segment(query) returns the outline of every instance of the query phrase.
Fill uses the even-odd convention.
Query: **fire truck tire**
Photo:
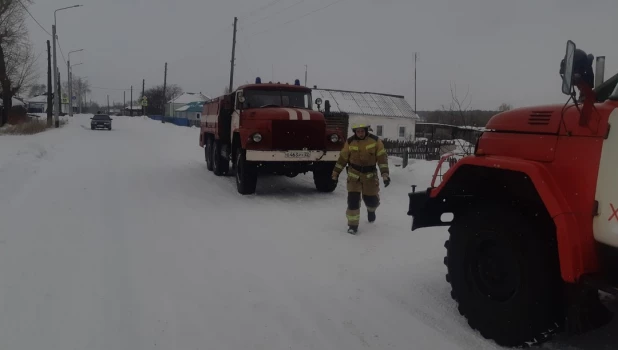
[[[205,155],[205,159],[207,164],[207,168],[209,171],[213,171],[212,152],[212,139],[209,137],[206,141],[204,148]]]
[[[258,175],[256,167],[252,162],[246,160],[246,155],[244,150],[238,150],[238,155],[236,161],[236,179],[237,189],[239,193],[243,195],[247,195],[255,193],[257,184],[257,177]]]
[[[215,139],[212,143],[212,153],[213,173],[217,176],[222,176],[226,174],[229,170],[229,161],[225,158],[221,156],[221,142]]]
[[[332,192],[337,188],[337,183],[332,180],[332,172],[334,168],[335,162],[328,162],[330,163],[318,164],[313,172],[314,183],[316,188],[319,192]]]
[[[447,278],[452,288],[451,296],[458,302],[458,312],[466,318],[470,327],[479,331],[483,337],[494,340],[498,345],[510,347],[541,343],[552,337],[564,323],[565,316],[563,296],[564,286],[561,277],[554,227],[550,220],[516,213],[513,209],[496,209],[476,208],[455,219],[449,231],[451,237],[446,243],[447,255],[444,261],[448,271]]]

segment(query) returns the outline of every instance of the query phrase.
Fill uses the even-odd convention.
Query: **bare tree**
[[[28,96],[31,97],[42,95],[47,93],[47,86],[44,84],[35,84],[31,86],[29,90]]]
[[[0,126],[4,125],[7,121],[9,112],[12,107],[12,97],[14,96],[34,83],[36,79],[36,75],[34,51],[28,37],[27,28],[25,22],[25,7],[31,3],[31,0],[0,0],[0,91],[2,95],[3,106],[2,113],[0,120]]]
[[[84,102],[89,94],[91,93],[91,87],[89,82],[87,78],[72,77],[73,83],[72,90],[74,95],[78,97],[78,103],[84,104]]]
[[[166,86],[165,96],[163,96],[163,85],[158,85],[148,89],[144,93],[148,101],[148,105],[145,110],[146,110],[146,114],[153,115],[159,114],[163,111],[166,104],[170,101],[179,96],[183,93],[183,89],[180,86],[173,84]]]
[[[469,85],[462,99],[457,94],[457,89],[456,84],[452,83],[450,86],[451,96],[451,103],[447,106],[442,105],[442,109],[444,114],[448,119],[447,123],[453,125],[461,125],[464,127],[471,127],[473,126],[470,120],[469,120],[471,100],[469,92]],[[474,146],[470,143],[459,138],[455,140],[466,155],[472,154],[474,150]]]
[[[514,108],[513,107],[511,104],[503,103],[499,106],[498,111],[501,112],[508,111]]]

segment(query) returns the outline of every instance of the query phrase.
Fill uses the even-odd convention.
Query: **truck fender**
[[[594,254],[588,254],[584,251],[589,244],[590,237],[581,234],[577,219],[563,195],[555,180],[542,163],[507,157],[491,156],[469,156],[463,158],[445,173],[442,181],[439,186],[430,190],[429,197],[434,198],[439,197],[441,192],[456,172],[464,166],[472,166],[508,170],[525,174],[531,181],[546,209],[555,224],[562,279],[567,282],[576,282],[581,275],[588,272],[596,271],[598,263]]]

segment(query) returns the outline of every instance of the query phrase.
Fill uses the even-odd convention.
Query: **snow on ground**
[[[414,161],[404,169],[392,162],[392,185],[382,191],[377,223],[368,225],[364,216],[358,237],[346,234],[344,180],[334,194],[316,193],[310,176],[260,178],[256,196],[239,196],[233,177],[217,177],[206,170],[197,129],[165,124],[140,117],[114,117],[113,130],[90,130],[88,115],[73,116],[65,127],[30,136],[0,136],[0,348],[13,350],[120,349],[352,349],[498,349],[467,326],[450,297],[443,264],[445,228],[410,231],[411,221],[406,214],[409,185],[427,188],[436,162]],[[561,338],[544,347],[555,349],[609,349],[618,339],[610,326],[579,338]]]

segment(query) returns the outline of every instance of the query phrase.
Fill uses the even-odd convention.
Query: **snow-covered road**
[[[345,193],[343,183],[335,194],[316,193],[310,176],[260,178],[256,196],[239,196],[233,177],[217,177],[206,170],[202,151],[197,145],[199,129],[180,127],[140,118],[114,117],[114,130],[90,130],[88,116],[77,116],[65,127],[32,136],[0,136],[0,349],[20,350],[229,349],[285,350],[290,349],[498,349],[468,327],[450,298],[443,265],[445,229],[428,229],[411,233],[407,207],[407,193],[413,183],[425,186],[433,165],[393,169],[393,184],[383,191],[377,223],[369,225],[363,215],[359,236],[345,234]],[[611,326],[580,338],[556,341],[544,347],[564,349],[609,349],[618,339]]]

